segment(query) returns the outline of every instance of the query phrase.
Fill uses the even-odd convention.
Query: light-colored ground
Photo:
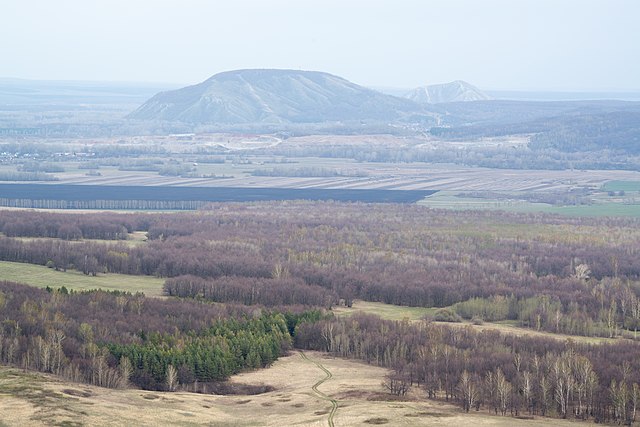
[[[390,426],[536,426],[577,425],[566,421],[550,419],[521,420],[509,417],[494,416],[484,412],[464,414],[457,406],[424,400],[421,390],[413,391],[410,397],[402,401],[390,400],[381,385],[386,370],[357,362],[327,357],[321,353],[305,351],[306,359],[296,352],[275,362],[270,368],[235,376],[231,381],[256,384],[260,383],[274,385],[275,391],[253,396],[226,396],[185,393],[166,393],[135,390],[110,390],[79,384],[65,383],[49,376],[0,367],[0,426],[74,425],[101,426],[161,426],[168,425],[191,426],[201,425],[220,426],[327,426],[331,403],[314,392],[313,386],[328,375],[313,362],[320,363],[332,376],[317,387],[319,391],[337,401],[338,405],[334,420],[335,426],[371,426],[373,421]]]
[[[147,242],[147,232],[137,231],[132,233],[129,233],[126,240],[89,239],[73,240],[66,240],[66,242],[73,244],[86,242],[99,243],[110,245],[124,244],[132,247],[141,245]],[[37,242],[42,241],[61,240],[57,238],[45,237],[12,237],[25,242]],[[74,213],[78,214],[83,213],[90,213],[90,211],[72,210],[68,210],[60,209],[56,210],[52,209],[40,210],[38,211],[46,211],[62,213]],[[21,209],[19,208],[10,208],[2,207],[5,209]],[[0,235],[4,235],[1,232]]]

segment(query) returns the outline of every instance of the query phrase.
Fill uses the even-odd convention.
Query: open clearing
[[[75,270],[68,270],[64,272],[42,266],[23,263],[0,261],[0,280],[10,281],[27,284],[32,286],[44,288],[48,286],[56,288],[63,286],[77,291],[94,289],[115,290],[133,292],[142,292],[148,296],[161,297],[164,279],[148,276],[142,276],[118,274],[98,274],[98,276],[89,276]]]
[[[72,243],[84,243],[88,242],[93,243],[99,243],[108,245],[125,244],[132,247],[138,246],[147,243],[147,232],[137,231],[128,234],[127,239],[123,240],[91,239],[69,240],[65,240],[65,242]],[[53,240],[62,240],[54,237],[11,237],[26,242],[50,241]],[[81,213],[77,210],[51,210],[60,213]],[[22,209],[20,208],[9,208],[3,207],[6,209]],[[0,233],[1,237],[5,234]],[[38,211],[44,211],[43,209]]]
[[[484,412],[466,414],[457,407],[443,403],[423,400],[423,392],[414,389],[404,400],[391,399],[381,386],[386,370],[357,362],[327,357],[321,353],[308,351],[305,358],[296,352],[275,362],[272,367],[235,376],[230,381],[248,384],[268,384],[276,387],[274,391],[258,395],[240,396],[205,395],[181,392],[169,393],[134,390],[114,390],[73,383],[66,383],[53,377],[0,366],[0,410],[2,425],[11,426],[73,425],[144,426],[170,425],[191,426],[204,425],[221,426],[328,426],[332,404],[314,392],[314,384],[319,391],[338,403],[333,420],[336,426],[365,426],[375,424],[385,424],[391,426],[549,426],[576,425],[570,421],[538,418],[531,420],[494,416]],[[330,373],[329,379],[324,369]]]
[[[376,315],[384,319],[391,320],[402,320],[406,319],[412,321],[421,320],[424,316],[434,314],[437,308],[410,307],[404,306],[398,306],[390,304],[357,300],[353,302],[352,307],[338,306],[331,309],[337,316],[349,316],[355,313],[360,312]]]
[[[350,316],[356,313],[363,313],[375,315],[388,320],[399,320],[418,321],[422,320],[425,315],[433,315],[439,308],[430,308],[399,306],[383,303],[363,301],[358,300],[353,302],[353,306],[349,308],[343,306],[335,307],[331,310],[338,316]],[[469,327],[479,330],[492,330],[507,334],[521,336],[533,336],[557,339],[562,341],[570,339],[576,342],[589,344],[612,343],[618,339],[595,337],[589,337],[573,335],[557,334],[550,332],[535,330],[518,326],[510,322],[496,322],[494,323],[486,322],[480,325],[476,325],[468,321],[458,323],[450,322],[435,322],[437,323],[458,328]]]

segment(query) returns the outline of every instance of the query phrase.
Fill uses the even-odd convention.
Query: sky
[[[195,84],[219,72],[245,68],[282,68],[326,71],[365,86],[407,88],[462,79],[483,89],[502,90],[600,91],[640,90],[640,0],[203,0],[1,0],[0,5],[0,77],[52,80],[82,80]]]

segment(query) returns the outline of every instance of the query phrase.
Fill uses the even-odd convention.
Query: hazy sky
[[[640,83],[640,1],[636,0],[361,0],[98,0],[0,0],[0,76],[35,79],[169,82],[191,84],[201,81],[218,72],[241,68],[287,68],[326,71],[367,86],[409,87],[462,79],[485,89],[566,90],[639,90]]]

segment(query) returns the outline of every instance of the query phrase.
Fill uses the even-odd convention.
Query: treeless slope
[[[567,421],[552,419],[521,420],[509,417],[493,416],[483,412],[466,414],[455,406],[424,400],[421,390],[414,390],[405,400],[392,400],[381,385],[387,370],[357,362],[327,357],[322,353],[307,351],[305,360],[298,352],[280,359],[269,368],[239,375],[232,378],[232,382],[248,384],[268,384],[276,387],[275,391],[253,396],[228,396],[195,394],[182,392],[170,393],[105,389],[86,385],[64,382],[51,376],[32,373],[0,366],[0,426],[15,426],[70,425],[141,426],[174,425],[189,426],[204,425],[227,426],[327,426],[332,404],[314,393],[313,387],[324,379],[318,387],[322,393],[337,401],[338,408],[333,419],[336,426],[368,425],[377,424],[415,426],[433,425],[454,426],[539,426],[576,425]],[[331,378],[314,363],[319,364],[331,374]]]

